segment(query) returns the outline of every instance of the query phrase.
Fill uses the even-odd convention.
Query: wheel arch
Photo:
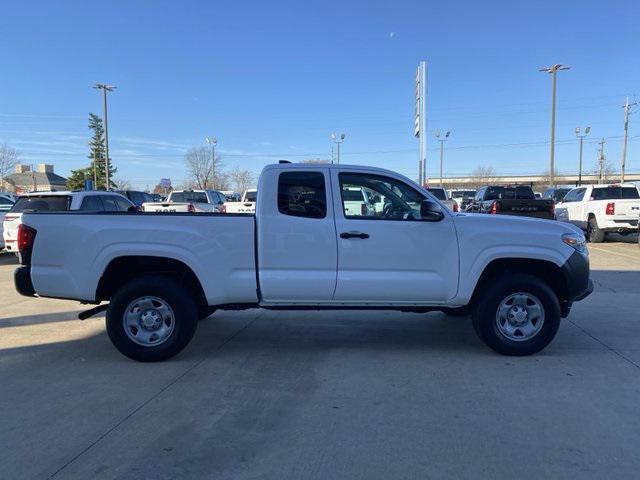
[[[96,291],[96,301],[109,301],[120,286],[136,277],[143,275],[160,275],[172,278],[180,284],[185,286],[189,292],[193,295],[197,305],[202,308],[207,307],[207,303],[203,288],[196,274],[186,263],[172,258],[146,255],[124,255],[112,259],[105,268],[98,283]]]
[[[545,281],[557,296],[561,306],[562,316],[566,316],[568,312],[569,285],[561,267],[551,261],[538,259],[524,258],[498,258],[487,264],[476,283],[469,305],[474,305],[478,300],[485,285],[488,285],[496,276],[511,273],[523,273],[532,275]]]

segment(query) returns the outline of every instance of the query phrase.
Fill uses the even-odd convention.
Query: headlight
[[[584,235],[577,233],[567,233],[562,235],[562,241],[576,250],[582,253],[586,252],[586,241]]]

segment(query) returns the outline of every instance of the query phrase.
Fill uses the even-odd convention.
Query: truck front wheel
[[[554,338],[558,330],[561,316],[558,298],[551,288],[542,280],[534,276],[526,274],[508,274],[503,277],[489,280],[494,282],[482,291],[472,313],[473,326],[480,338],[491,348],[497,352],[505,355],[522,356],[534,354],[545,348]]]
[[[189,342],[193,336],[197,327],[198,313],[194,299],[184,287],[170,278],[157,275],[145,275],[134,279],[122,286],[112,298],[106,313],[106,327],[108,335],[114,346],[123,354],[132,359],[145,362],[150,362],[166,360],[179,353]]]

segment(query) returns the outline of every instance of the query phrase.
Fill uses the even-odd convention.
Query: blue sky
[[[585,148],[585,166],[595,168],[596,140],[605,136],[607,157],[616,167],[620,159],[624,95],[640,94],[640,68],[637,33],[640,4],[634,1],[441,2],[400,0],[355,2],[310,1],[274,2],[228,1],[10,2],[3,4],[0,37],[0,140],[20,150],[24,163],[51,162],[62,175],[87,163],[87,113],[101,113],[101,99],[92,86],[97,80],[119,86],[110,98],[110,148],[120,176],[140,187],[152,186],[163,176],[178,183],[184,178],[183,157],[187,148],[204,145],[204,136],[216,135],[225,167],[241,166],[258,173],[264,165],[280,158],[295,160],[329,156],[331,131],[346,132],[342,162],[390,167],[415,178],[417,169],[417,140],[412,136],[415,68],[420,60],[428,61],[429,175],[437,175],[438,154],[432,131],[439,129],[453,131],[447,144],[445,175],[467,174],[478,165],[493,165],[499,173],[540,173],[548,163],[550,77],[537,69],[554,62],[571,65],[571,70],[558,74],[557,163],[560,172],[577,171],[577,144],[572,130],[578,125],[593,126]],[[640,109],[632,116],[627,169],[640,172]]]

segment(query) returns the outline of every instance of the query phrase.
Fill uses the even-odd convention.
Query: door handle
[[[352,232],[344,232],[340,234],[340,238],[345,239],[356,238],[365,239],[369,238],[369,234],[360,232],[350,231]]]

